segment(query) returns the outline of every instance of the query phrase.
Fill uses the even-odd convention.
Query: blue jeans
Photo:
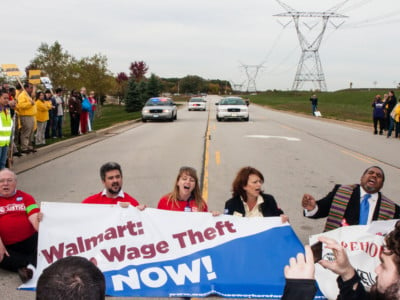
[[[313,116],[314,114],[317,109],[317,105],[316,104],[312,104],[312,112]]]
[[[389,126],[388,130],[387,137],[390,137],[392,132],[394,128],[394,120],[393,118],[389,116],[390,120],[389,121]]]
[[[61,138],[62,136],[62,132],[63,116],[55,116],[53,120],[53,124],[52,133],[53,137],[57,137]]]
[[[5,168],[8,155],[6,154],[8,154],[8,150],[9,146],[2,146],[4,147],[0,147],[0,170]]]

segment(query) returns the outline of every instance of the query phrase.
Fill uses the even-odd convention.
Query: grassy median
[[[374,98],[377,94],[382,96],[390,90],[388,89],[365,89],[359,90],[354,89],[350,90],[344,90],[333,92],[317,92],[318,102],[318,107],[323,117],[338,120],[358,122],[368,124],[372,123],[372,109],[371,105]],[[309,99],[313,92],[297,92],[287,91],[283,92],[279,91],[260,93],[257,95],[252,95],[248,96],[251,102],[270,107],[275,109],[289,111],[311,115],[311,103]]]

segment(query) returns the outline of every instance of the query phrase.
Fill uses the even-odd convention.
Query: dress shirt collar
[[[110,197],[114,199],[117,198],[124,198],[124,193],[122,189],[121,189],[119,193],[113,197]],[[103,189],[101,196],[107,196],[107,190],[105,189]]]

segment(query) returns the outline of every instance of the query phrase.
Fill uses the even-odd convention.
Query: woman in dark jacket
[[[266,217],[281,216],[282,222],[288,221],[288,218],[278,206],[273,196],[268,194],[264,194],[262,190],[262,185],[264,182],[264,178],[260,171],[252,167],[245,167],[240,169],[232,185],[232,198],[225,202],[225,214],[247,217]]]

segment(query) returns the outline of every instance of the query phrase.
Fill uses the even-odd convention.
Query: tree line
[[[172,95],[177,94],[193,94],[204,93],[223,94],[231,92],[231,86],[229,82],[224,80],[207,80],[195,75],[188,75],[182,78],[162,78],[153,73],[150,76],[146,77],[149,68],[145,62],[141,61],[135,61],[130,63],[129,67],[130,73],[128,74],[121,72],[114,75],[108,68],[108,60],[106,56],[98,53],[88,57],[77,58],[64,49],[57,40],[51,45],[43,42],[38,48],[33,59],[25,69],[27,79],[29,70],[42,70],[42,76],[46,76],[51,79],[53,87],[60,87],[68,91],[84,86],[90,90],[94,90],[102,103],[107,95],[118,97],[121,102],[125,103],[127,111],[139,111],[143,107],[144,103],[148,98],[168,94]],[[0,81],[5,82],[4,75],[0,77]]]

